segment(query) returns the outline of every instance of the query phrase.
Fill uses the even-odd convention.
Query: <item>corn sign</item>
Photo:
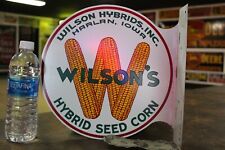
[[[112,72],[122,71],[120,65],[118,52],[116,44],[112,38],[106,38],[101,41],[97,54],[95,62],[93,69],[92,75],[95,79],[95,82],[80,82],[82,79],[80,81],[79,76],[74,76],[74,83],[84,115],[86,118],[93,119],[100,115],[101,107],[102,105],[106,87],[107,87],[109,101],[112,114],[113,117],[118,120],[123,120],[127,119],[129,113],[136,94],[139,84],[131,84],[127,82],[127,78],[126,74],[132,71],[136,73],[143,72],[149,56],[150,52],[150,46],[146,43],[140,43],[135,50],[128,67],[127,73],[123,74],[125,78],[121,77],[120,81],[118,76],[112,75]],[[89,78],[86,63],[80,47],[77,41],[73,39],[70,39],[65,43],[65,47],[68,61],[71,70],[77,69],[77,73],[82,75],[82,68],[83,70],[83,78]],[[100,79],[103,78],[108,78],[114,76],[116,79],[116,81],[110,82],[110,80]],[[126,81],[126,83],[122,85],[116,83],[117,80],[121,82]],[[110,73],[111,73],[111,76],[104,74],[104,69]],[[136,78],[143,78],[140,76]],[[142,59],[142,61],[139,60]]]
[[[155,121],[163,121],[170,124],[175,120],[176,112],[176,75],[178,44],[178,26],[168,31],[159,29],[149,19],[134,11],[123,7],[111,5],[102,5],[87,8],[74,14],[57,27],[49,39],[44,49],[42,57],[42,74],[43,90],[47,101],[53,112],[57,117],[61,121],[69,128],[78,133],[91,138],[100,139],[107,135],[113,134],[126,137],[134,134],[142,130]]]

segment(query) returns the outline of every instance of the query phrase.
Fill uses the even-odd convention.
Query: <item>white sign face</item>
[[[48,41],[45,47],[42,58],[43,88],[47,102],[58,119],[71,129],[76,132],[85,136],[93,138],[100,139],[107,135],[113,134],[126,137],[134,134],[144,129],[162,112],[170,94],[171,88],[173,81],[173,64],[169,48],[161,33],[155,25],[145,17],[134,11],[123,7],[111,5],[102,5],[87,8],[76,13],[63,22],[54,32]]]

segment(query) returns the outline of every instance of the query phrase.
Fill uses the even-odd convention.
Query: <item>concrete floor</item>
[[[186,85],[185,100],[184,120],[183,135],[183,143],[182,150],[225,150],[225,86],[206,86]],[[7,83],[6,76],[0,76],[0,119],[5,116],[6,105],[7,101],[6,94]],[[39,113],[49,112],[49,109],[42,95],[41,88],[39,94]],[[54,132],[48,132],[51,133],[49,138],[54,137]],[[64,128],[58,123],[60,128]],[[64,132],[70,132],[66,130],[62,130]],[[43,115],[48,118],[44,113]],[[65,141],[65,137],[62,141]],[[47,124],[51,124],[50,122]],[[47,130],[49,130],[50,126]],[[49,148],[47,145],[47,149]]]
[[[187,86],[186,89],[184,117],[183,138],[183,150],[225,150],[225,86],[195,86]]]

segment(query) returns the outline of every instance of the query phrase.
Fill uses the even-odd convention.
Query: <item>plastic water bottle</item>
[[[19,52],[14,55],[11,60],[9,66],[8,90],[8,102],[6,115],[5,122],[5,135],[8,140],[12,142],[25,143],[35,139],[37,132],[37,98],[38,94],[39,76],[40,72],[39,65],[39,61],[37,57],[33,52],[34,48],[34,43],[29,41],[20,41]]]

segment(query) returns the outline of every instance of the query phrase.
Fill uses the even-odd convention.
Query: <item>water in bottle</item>
[[[24,143],[28,142],[32,140],[36,137],[37,131],[37,103],[38,89],[40,69],[39,68],[39,61],[37,57],[33,52],[34,48],[34,43],[29,41],[20,41],[19,52],[14,55],[11,60],[9,66],[8,90],[8,100],[6,117],[5,122],[5,135],[8,140],[12,142]]]

